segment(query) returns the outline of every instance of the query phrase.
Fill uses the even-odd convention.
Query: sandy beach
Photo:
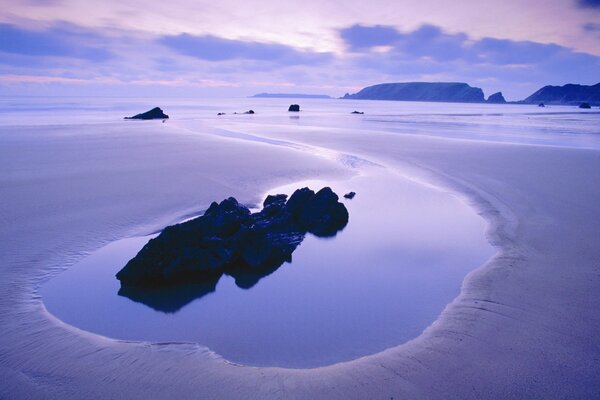
[[[377,128],[377,120],[350,120],[337,128],[325,114],[300,125],[289,118],[263,119],[180,120],[143,122],[91,122],[87,124],[0,125],[0,238],[0,398],[13,399],[81,398],[284,399],[543,399],[592,399],[600,394],[600,311],[597,306],[600,295],[600,149],[596,138],[587,145],[578,138],[563,143],[486,139],[479,135],[405,134]],[[313,369],[260,368],[233,364],[198,344],[126,342],[95,335],[63,323],[48,312],[37,290],[44,282],[111,241],[132,236],[148,234],[206,208],[213,200],[233,196],[245,204],[256,204],[268,189],[304,179],[344,179],[354,175],[368,161],[425,183],[441,187],[465,199],[488,222],[487,237],[499,253],[465,278],[461,293],[419,337],[385,351],[352,361]],[[585,117],[599,119],[597,113]]]

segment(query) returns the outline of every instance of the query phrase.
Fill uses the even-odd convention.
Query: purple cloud
[[[600,23],[585,23],[582,28],[586,32],[600,36]]]
[[[585,8],[596,8],[600,9],[600,0],[577,0],[577,3],[580,7]]]
[[[368,42],[347,32],[356,32],[356,26],[341,30],[340,35],[348,47],[356,55],[353,59],[356,68],[385,74],[388,80],[404,80],[408,77],[439,76],[446,80],[497,82],[506,82],[501,90],[517,81],[533,86],[542,86],[551,82],[557,83],[578,82],[597,82],[600,65],[600,57],[575,51],[563,46],[533,42],[491,38],[473,40],[463,33],[450,34],[435,26],[427,25],[412,31],[402,32],[388,26],[384,32],[380,26],[371,27],[360,25],[359,31],[369,38]],[[376,51],[374,47],[384,42],[389,48],[386,52]],[[596,31],[597,25],[586,26],[588,31]]]
[[[9,24],[0,24],[0,52],[23,56],[38,56],[67,57],[99,62],[112,58],[112,53],[102,46],[103,38],[96,33],[65,24],[59,25],[43,30],[34,30],[22,28]]]
[[[188,34],[181,34],[174,36],[164,36],[159,39],[160,43],[180,54],[207,61],[250,60],[267,62],[282,65],[298,65],[319,64],[331,60],[333,55],[326,53],[303,51],[285,45],[226,39],[210,35],[196,36]]]
[[[366,46],[364,40],[346,33],[360,27],[360,32],[370,38],[368,43],[382,43],[384,39],[378,39],[382,33],[381,26],[357,26],[340,30],[340,35],[349,48],[359,53],[368,54],[376,60],[382,57],[398,60],[416,60],[420,58],[435,62],[460,61],[474,64],[513,65],[527,65],[532,66],[543,65],[556,61],[567,62],[572,61],[591,60],[598,61],[598,57],[576,52],[568,48],[554,44],[546,44],[529,41],[518,41],[505,39],[487,38],[472,40],[464,33],[450,34],[435,26],[425,25],[413,31],[404,33],[387,26],[383,36],[387,39],[386,44],[392,48],[386,53],[371,52],[373,46]],[[597,28],[599,24],[587,24],[586,29],[591,31]]]
[[[393,27],[381,25],[371,26],[365,26],[359,24],[340,30],[340,34],[342,38],[349,46],[351,50],[357,50],[368,49],[376,46],[393,45],[399,38],[399,32]]]

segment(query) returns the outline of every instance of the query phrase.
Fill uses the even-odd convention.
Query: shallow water
[[[43,135],[48,129],[78,136],[87,132],[106,132],[115,137],[129,127],[170,127],[166,134],[217,135],[236,140],[251,140],[262,145],[285,146],[335,159],[351,171],[365,173],[349,181],[309,183],[314,189],[329,184],[340,194],[352,190],[359,193],[354,200],[346,202],[350,212],[350,224],[335,238],[327,240],[308,236],[293,256],[292,260],[248,290],[238,288],[231,277],[223,276],[215,287],[178,287],[176,295],[128,293],[136,302],[118,294],[120,284],[113,276],[141,248],[148,238],[131,238],[112,243],[51,280],[40,289],[47,309],[62,320],[85,330],[120,339],[156,341],[193,341],[207,346],[231,361],[259,366],[312,367],[348,360],[377,352],[417,337],[459,292],[463,277],[494,254],[483,235],[483,220],[456,197],[407,180],[386,169],[373,167],[354,156],[298,143],[302,136],[328,135],[334,143],[337,132],[363,136],[373,132],[386,135],[422,135],[497,142],[600,148],[599,111],[556,106],[540,109],[536,106],[301,99],[301,113],[287,113],[287,107],[294,99],[162,99],[0,98],[0,135],[18,126],[20,134]],[[172,117],[163,125],[158,121],[125,121],[121,118],[159,105]],[[256,115],[231,115],[250,109],[256,110]],[[292,190],[307,183],[300,183],[275,191]],[[353,110],[365,111],[365,115],[350,115]],[[216,112],[228,113],[217,118]],[[22,128],[36,124],[39,128]]]
[[[417,337],[458,293],[465,275],[486,261],[495,252],[484,238],[484,220],[454,195],[409,180],[381,167],[370,167],[354,178],[337,182],[307,181],[276,189],[269,193],[289,193],[299,187],[308,186],[314,189],[329,185],[340,195],[352,190],[358,193],[354,200],[344,200],[350,214],[349,225],[334,238],[320,239],[309,235],[294,253],[292,263],[284,265],[248,290],[238,288],[231,277],[223,276],[215,288],[191,287],[179,289],[177,298],[154,295],[134,300],[118,295],[119,283],[113,275],[147,242],[148,237],[126,239],[111,243],[51,280],[40,289],[47,309],[63,321],[80,328],[114,338],[160,342],[198,342],[233,362],[258,366],[313,367],[349,360],[375,353]]]
[[[342,129],[347,132],[356,130],[359,134],[368,131],[385,132],[406,135],[424,135],[487,141],[591,148],[600,149],[600,108],[584,110],[574,106],[548,106],[542,109],[534,105],[510,104],[444,103],[323,99],[203,98],[153,98],[23,97],[0,97],[0,126],[28,125],[99,124],[118,124],[121,130],[130,124],[159,123],[161,121],[125,121],[121,119],[160,105],[170,117],[168,124],[187,126],[190,121],[201,122],[205,129],[207,125],[224,126],[241,123],[245,125],[257,124],[262,129],[288,127],[318,130]],[[288,113],[287,109],[290,103],[300,103],[301,113]],[[242,113],[250,109],[256,111],[254,115],[233,115],[234,112]],[[364,111],[365,115],[349,115],[354,110]],[[224,116],[217,116],[217,112],[226,112]]]

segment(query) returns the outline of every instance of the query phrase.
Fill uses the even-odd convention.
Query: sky
[[[594,84],[600,82],[600,0],[346,0],[342,1],[306,0],[295,2],[276,0],[222,0],[216,1],[194,0],[0,0],[0,95],[213,96],[246,96],[261,92],[326,94],[336,96],[355,92],[368,85],[387,82],[429,81],[464,82],[482,88],[487,96],[501,90],[508,100],[521,100],[544,85],[562,85],[567,83]]]

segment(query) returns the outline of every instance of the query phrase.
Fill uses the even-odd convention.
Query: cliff
[[[481,88],[472,87],[465,83],[443,82],[409,82],[407,83],[389,83],[376,85],[367,87],[354,94],[346,94],[343,99],[380,100],[418,101],[441,102],[485,102],[484,94]]]
[[[499,104],[503,104],[507,102],[503,96],[502,92],[498,92],[489,96],[489,97],[487,100],[488,103]]]
[[[522,103],[531,104],[540,104],[538,103],[565,105],[578,105],[585,102],[595,106],[600,104],[600,83],[590,86],[574,84],[567,84],[563,86],[546,86],[540,89],[522,101]]]

